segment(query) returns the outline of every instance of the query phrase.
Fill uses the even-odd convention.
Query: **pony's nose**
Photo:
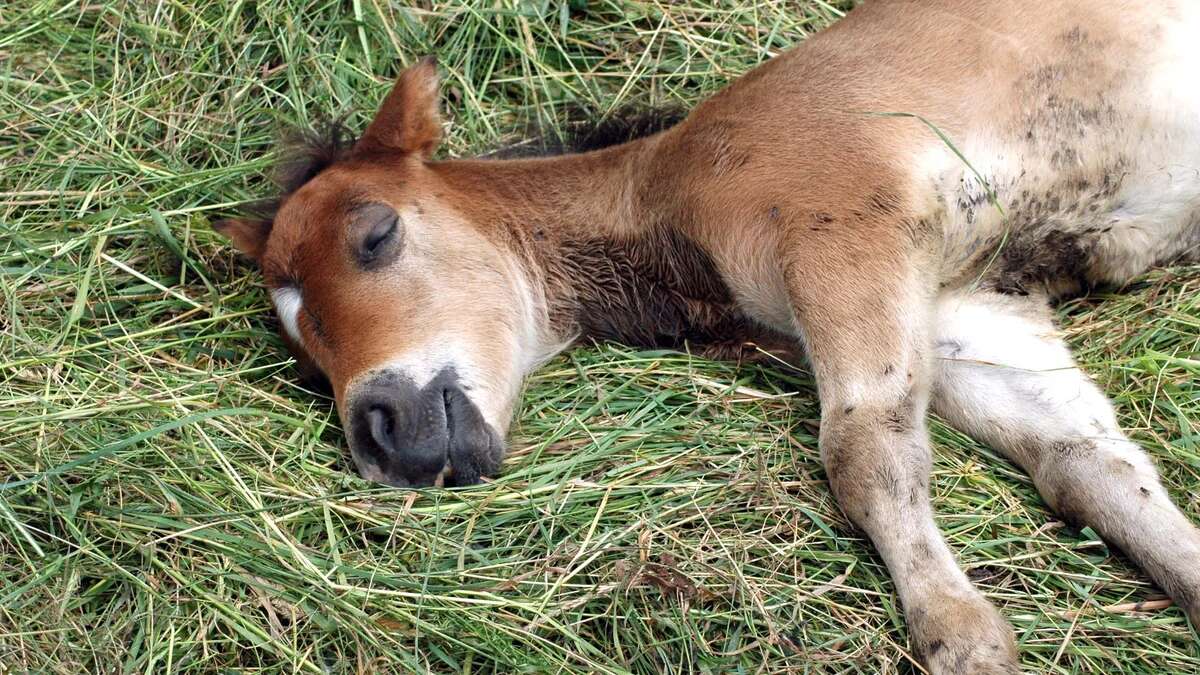
[[[447,400],[458,389],[454,381],[433,382],[419,389],[404,377],[384,372],[359,387],[351,405],[351,448],[361,473],[366,477],[403,487],[419,487],[433,485],[446,468],[449,454],[450,433]]]

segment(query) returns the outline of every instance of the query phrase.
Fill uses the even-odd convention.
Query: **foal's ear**
[[[263,219],[234,218],[215,222],[212,226],[215,231],[229,238],[236,248],[244,254],[256,260],[260,259],[265,249],[266,243],[272,229],[272,221]]]
[[[436,57],[427,56],[414,65],[402,71],[392,89],[383,102],[375,117],[355,146],[355,152],[392,151],[417,154],[427,160],[437,147],[441,137],[441,118],[438,110],[439,98],[439,82]]]

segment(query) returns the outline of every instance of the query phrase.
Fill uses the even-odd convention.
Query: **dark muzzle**
[[[457,486],[478,483],[481,476],[495,474],[503,454],[503,443],[464,391],[455,372],[447,368],[419,389],[404,373],[391,370],[379,371],[353,389],[348,406],[347,432],[352,454],[360,472],[364,477],[400,487],[420,487],[438,484]]]

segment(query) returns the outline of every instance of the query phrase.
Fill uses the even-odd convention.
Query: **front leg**
[[[934,522],[929,496],[931,453],[925,420],[932,376],[930,334],[932,303],[917,270],[927,268],[913,259],[901,258],[868,264],[847,259],[842,270],[877,270],[877,276],[838,277],[813,269],[813,261],[788,267],[788,287],[816,375],[822,412],[819,448],[833,492],[845,514],[870,537],[890,571],[909,624],[912,651],[933,674],[1019,673],[1012,629],[962,572]],[[826,248],[823,263],[832,260]]]

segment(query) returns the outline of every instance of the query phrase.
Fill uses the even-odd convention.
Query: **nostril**
[[[480,443],[476,431],[478,414],[451,374],[439,375],[420,387],[401,377],[381,376],[357,386],[349,403],[350,419],[346,426],[352,453],[361,473],[381,476],[384,483],[416,487],[435,484],[453,462],[451,456],[460,445],[475,447]],[[472,474],[470,462],[459,461],[467,475]]]
[[[370,434],[376,445],[381,452],[386,454],[395,450],[395,418],[391,411],[384,407],[375,405],[368,408],[365,415]]]
[[[442,391],[444,414],[446,428],[449,434],[453,435],[454,431],[454,422],[452,413],[453,409],[452,400],[452,390],[448,389]]]

